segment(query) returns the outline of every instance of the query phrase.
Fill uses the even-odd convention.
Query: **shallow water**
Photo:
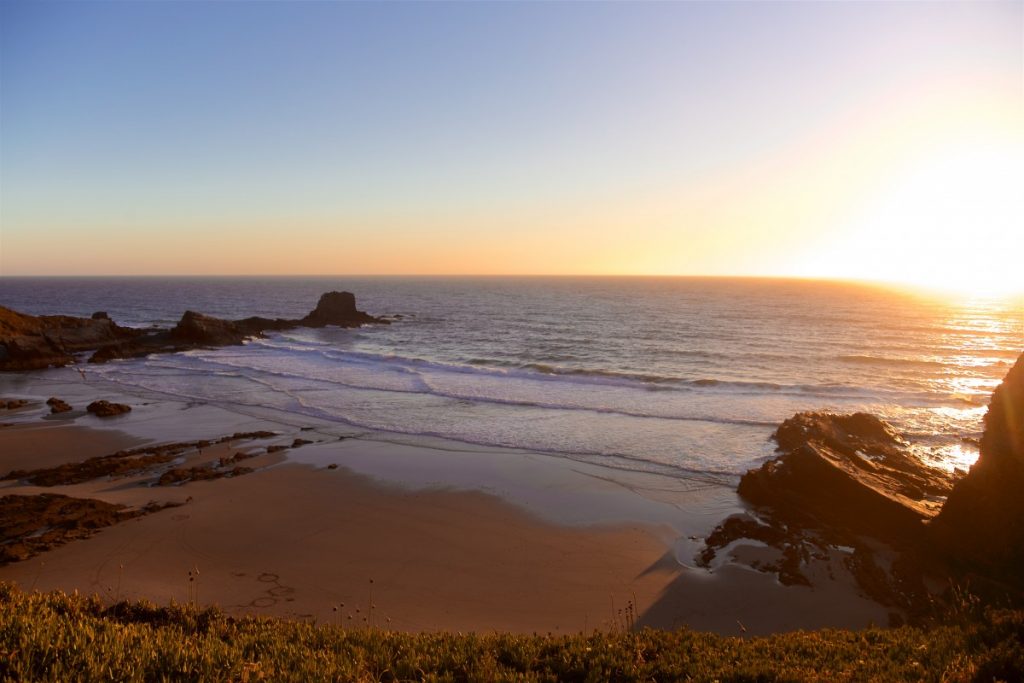
[[[1024,346],[1024,304],[986,300],[953,302],[860,285],[780,280],[662,278],[187,278],[43,279],[0,278],[0,304],[34,314],[60,313],[84,315],[103,309],[121,324],[170,326],[187,308],[222,317],[302,317],[325,290],[343,289],[355,292],[360,309],[399,317],[390,325],[357,329],[297,329],[234,347],[88,366],[87,372],[130,391],[143,389],[218,404],[268,408],[367,428],[533,450],[622,469],[727,483],[771,453],[770,434],[778,423],[798,410],[867,410],[885,417],[912,440],[921,456],[942,467],[964,467],[976,457],[975,446],[988,397]]]

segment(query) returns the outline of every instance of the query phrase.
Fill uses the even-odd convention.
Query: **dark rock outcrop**
[[[229,468],[225,466],[214,464],[187,468],[174,468],[163,473],[156,482],[156,486],[169,486],[182,484],[195,481],[204,481],[241,476],[256,471],[252,468],[243,466],[236,466]]]
[[[120,477],[144,474],[164,464],[215,445],[244,440],[260,440],[277,437],[276,433],[267,431],[237,432],[214,440],[204,440],[150,445],[118,451],[108,455],[94,457],[80,462],[69,462],[54,467],[31,470],[15,470],[1,477],[2,480],[24,480],[36,486],[53,486],[77,484],[103,477]],[[219,459],[217,467],[222,468],[235,465],[240,461],[254,456],[238,451],[234,456]]]
[[[268,331],[280,331],[302,326],[319,327],[330,325],[342,327],[356,327],[369,323],[387,324],[386,320],[376,318],[356,309],[354,295],[347,292],[330,292],[322,295],[316,309],[302,319],[297,320],[251,317],[239,320],[225,320],[188,310],[175,327],[167,331],[159,331],[125,342],[106,345],[96,351],[89,360],[94,364],[114,359],[139,357],[155,353],[177,352],[202,347],[215,347],[241,344],[248,338],[257,337]]]
[[[354,295],[348,292],[328,292],[321,296],[316,308],[303,318],[295,320],[254,317],[238,320],[223,320],[188,310],[171,330],[143,330],[120,327],[102,311],[94,313],[90,319],[67,316],[30,316],[0,306],[0,370],[27,370],[64,366],[75,362],[74,354],[84,351],[94,351],[89,362],[102,362],[113,359],[138,357],[156,353],[176,352],[197,348],[241,344],[245,339],[258,336],[267,331],[280,331],[302,326],[315,327],[333,326],[356,327],[365,324],[389,324],[387,320],[371,316],[357,309]]]
[[[777,562],[749,564],[755,569],[777,573],[782,582],[799,583],[807,567],[822,562],[841,547],[846,555],[843,563],[866,596],[901,611],[896,616],[918,621],[941,619],[948,606],[962,605],[962,594],[953,589],[943,594],[937,587],[968,585],[971,593],[999,600],[1024,601],[1024,437],[1024,358],[1022,354],[995,392],[986,415],[979,460],[965,476],[928,467],[915,458],[902,438],[880,419],[864,413],[843,416],[820,413],[801,413],[783,423],[774,434],[780,455],[742,477],[738,493],[758,508],[756,514],[734,515],[709,535],[697,563],[708,566],[737,539],[754,539],[777,551]]]
[[[923,522],[935,516],[952,487],[953,477],[944,471],[926,466],[907,452],[907,443],[888,425],[871,414],[836,415],[825,413],[800,413],[785,421],[774,434],[781,455],[742,476],[738,493],[752,503],[772,508],[777,514],[806,526],[827,526],[892,540],[905,540],[923,533]]]
[[[45,403],[51,407],[51,414],[56,414],[71,411],[73,407],[58,397],[51,397]]]
[[[929,535],[939,549],[953,562],[963,569],[1006,582],[1024,591],[1024,354],[1022,354],[993,394],[989,408],[984,420],[985,428],[981,441],[979,458],[964,478],[955,485],[945,505],[929,529]]]
[[[56,494],[8,495],[0,498],[0,566],[29,558],[34,555],[73,540],[86,538],[101,528],[176,505],[152,503],[142,508],[131,508],[94,499],[75,498]]]
[[[189,346],[221,346],[239,344],[248,336],[245,330],[234,322],[220,319],[191,311],[186,311],[179,322],[169,333],[169,338],[177,343]]]
[[[0,306],[0,370],[29,370],[66,365],[74,362],[73,354],[144,335],[143,331],[121,327],[108,318],[79,318],[68,316],[34,316],[22,314]]]
[[[30,402],[26,399],[0,399],[0,409],[13,410],[27,406]]]
[[[342,327],[356,327],[363,324],[387,322],[357,310],[354,295],[349,292],[328,292],[321,296],[315,309],[300,321],[301,325],[309,327],[322,327],[330,325]]]
[[[131,411],[131,407],[125,404],[114,403],[103,400],[99,400],[91,403],[87,406],[87,411],[99,417],[109,417],[124,414]]]

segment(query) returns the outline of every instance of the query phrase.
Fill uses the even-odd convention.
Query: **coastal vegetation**
[[[364,625],[354,628],[341,623],[316,623],[252,617],[233,618],[216,609],[174,604],[162,607],[145,602],[105,603],[95,597],[62,593],[27,593],[0,583],[0,679],[26,681],[104,680],[117,681],[255,681],[259,680],[432,681],[958,681],[1019,681],[1024,667],[1024,612],[1007,610],[966,610],[946,623],[928,628],[909,627],[796,632],[744,639],[688,630],[630,630],[627,623],[612,631],[559,635],[400,633]]]

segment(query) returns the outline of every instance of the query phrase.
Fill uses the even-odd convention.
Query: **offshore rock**
[[[321,296],[314,310],[301,320],[301,324],[308,327],[322,327],[330,325],[342,327],[356,327],[360,325],[370,323],[387,324],[388,321],[371,316],[356,309],[354,294],[347,292],[328,292]]]
[[[156,353],[178,352],[197,348],[242,344],[248,338],[257,337],[268,331],[280,331],[302,326],[321,327],[332,325],[342,327],[355,327],[365,324],[388,324],[387,320],[371,316],[357,309],[354,295],[348,292],[329,292],[321,296],[316,308],[303,318],[295,320],[252,317],[240,320],[224,320],[188,310],[175,327],[169,330],[144,330],[120,327],[101,311],[88,318],[65,316],[30,316],[0,306],[0,370],[32,370],[75,363],[74,353],[93,350],[90,362],[98,363],[113,359],[138,357]]]
[[[946,504],[929,529],[929,536],[949,560],[963,569],[1010,584],[1020,590],[1024,590],[1024,354],[1022,354],[994,392],[984,421],[985,429],[981,440],[979,457],[966,476],[954,486]]]
[[[234,322],[220,319],[191,311],[186,311],[179,322],[169,333],[170,339],[179,344],[201,346],[219,346],[241,344],[248,335],[243,328]]]
[[[824,527],[865,534],[892,541],[912,540],[924,532],[923,521],[934,518],[952,487],[954,477],[944,471],[926,466],[907,452],[907,443],[887,424],[871,414],[836,415],[827,413],[800,413],[782,423],[774,435],[781,454],[758,469],[747,472],[741,479],[738,490],[741,496],[754,504],[770,507],[778,515],[802,526]]]
[[[90,359],[90,363],[99,363],[114,359],[138,357],[156,353],[180,352],[196,348],[228,346],[241,344],[247,339],[261,336],[266,331],[280,331],[302,326],[321,327],[332,325],[343,327],[355,327],[369,323],[385,324],[389,321],[376,318],[356,309],[354,295],[348,292],[329,292],[321,296],[316,308],[305,317],[298,320],[251,317],[239,320],[225,320],[188,310],[175,327],[168,331],[158,331],[121,343],[108,344],[99,348]]]

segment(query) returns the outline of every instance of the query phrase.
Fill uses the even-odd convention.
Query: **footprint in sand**
[[[291,602],[295,600],[291,596],[295,593],[295,589],[281,583],[279,575],[271,572],[263,572],[257,576],[257,581],[270,586],[262,594],[251,601],[247,606],[258,608],[268,608],[277,604],[279,600],[283,599],[287,602]]]

